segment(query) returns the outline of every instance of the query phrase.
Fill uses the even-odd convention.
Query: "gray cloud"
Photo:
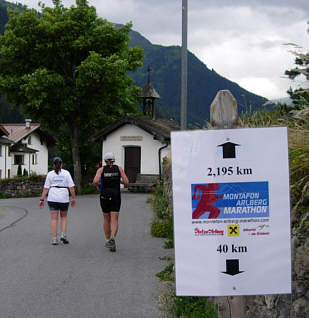
[[[289,80],[283,78],[284,71],[293,67],[294,57],[283,44],[289,42],[295,43],[308,49],[307,21],[309,20],[309,0],[188,0],[189,13],[188,30],[188,48],[208,66],[229,79],[237,82],[252,92],[271,98],[285,96],[287,90],[291,84]],[[116,23],[133,22],[133,29],[139,32],[153,43],[165,45],[181,45],[181,10],[182,0],[89,0],[89,4],[97,8],[98,15]],[[37,0],[19,0],[31,7],[37,7]],[[75,4],[74,0],[64,0],[63,5],[68,6]],[[43,0],[48,6],[53,5],[51,0]]]

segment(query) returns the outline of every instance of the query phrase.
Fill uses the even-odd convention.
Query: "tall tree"
[[[76,185],[80,188],[81,180],[80,146],[81,134],[91,135],[98,120],[106,121],[117,117],[129,112],[134,112],[138,93],[138,88],[134,86],[132,80],[128,77],[127,72],[136,70],[142,64],[143,52],[141,48],[128,48],[130,23],[120,28],[98,17],[95,8],[89,5],[87,0],[76,0],[76,5],[66,9],[60,0],[53,0],[53,7],[47,7],[43,4],[39,15],[35,10],[24,7],[22,12],[17,10],[9,12],[9,21],[6,26],[4,35],[0,37],[0,91],[4,92],[8,101],[17,106],[21,105],[25,112],[41,123],[45,127],[55,132],[60,132],[68,135],[71,147],[75,181]]]
[[[309,53],[305,53],[305,54],[301,52],[293,50],[292,53],[296,56],[295,61],[296,67],[290,70],[286,70],[285,73],[287,75],[293,80],[300,75],[303,75],[308,82],[307,87],[309,83]],[[306,106],[309,107],[309,89],[307,88],[301,88],[294,90],[291,87],[288,91],[288,93],[293,101],[296,108],[302,108]],[[309,28],[308,30],[308,34],[309,32]]]

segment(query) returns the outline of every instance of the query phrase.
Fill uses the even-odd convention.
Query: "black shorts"
[[[119,194],[119,196],[112,196],[114,197],[103,195],[105,194],[101,194],[100,197],[100,203],[103,213],[118,212],[120,211],[121,202],[121,198]]]
[[[47,202],[49,207],[50,211],[59,211],[59,210],[64,212],[68,211],[69,206],[69,202],[66,203],[56,202],[49,201]]]

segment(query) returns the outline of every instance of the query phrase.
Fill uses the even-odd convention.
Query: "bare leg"
[[[113,212],[109,213],[111,214],[111,235],[112,237],[116,237],[118,230],[118,222],[119,212]]]
[[[109,240],[111,237],[111,217],[110,213],[103,213],[104,219],[104,226],[103,226],[106,239],[107,240]]]
[[[61,231],[62,233],[66,233],[67,229],[67,211],[60,211],[61,225],[60,223]]]
[[[55,211],[51,211],[51,233],[53,237],[57,237],[58,218],[58,212],[56,209]]]

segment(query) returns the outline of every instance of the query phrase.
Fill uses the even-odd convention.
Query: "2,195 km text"
[[[230,167],[214,167],[216,168],[209,167],[207,168],[208,176],[216,177],[217,176],[222,176],[241,175],[252,175],[253,173],[253,172],[252,168],[243,168],[238,166],[234,167],[232,166],[228,166]]]

